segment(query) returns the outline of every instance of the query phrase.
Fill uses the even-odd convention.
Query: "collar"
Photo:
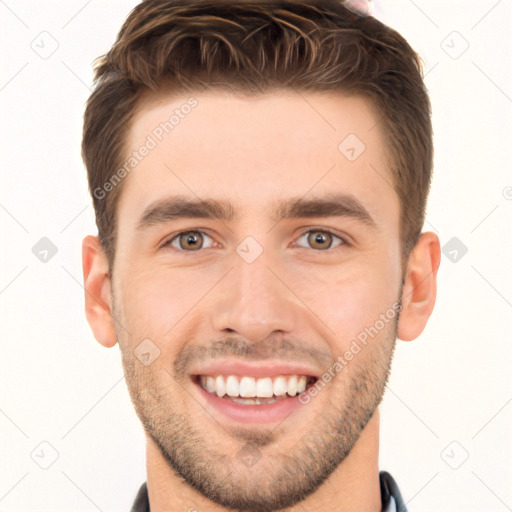
[[[405,504],[397,484],[391,475],[391,474],[385,471],[381,471],[379,474],[381,493],[382,503],[382,512],[409,512]]]

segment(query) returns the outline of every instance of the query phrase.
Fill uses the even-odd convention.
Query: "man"
[[[129,393],[147,436],[147,482],[140,488],[132,511],[268,511],[277,510],[376,511],[407,510],[394,479],[378,467],[379,411],[397,337],[410,341],[421,334],[434,306],[440,251],[436,234],[421,233],[432,170],[432,136],[430,108],[418,58],[403,37],[373,18],[349,10],[338,1],[146,0],[136,7],[125,22],[111,51],[98,62],[95,87],[85,111],[83,151],[100,234],[83,240],[83,263],[87,318],[97,340],[107,348],[119,343]]]

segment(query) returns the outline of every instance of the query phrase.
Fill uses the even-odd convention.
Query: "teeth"
[[[268,400],[261,400],[258,398],[249,399],[241,398],[233,398],[232,396],[231,400],[237,403],[239,403],[249,405],[265,405],[277,402],[278,400],[276,399]]]
[[[267,397],[269,398],[273,396],[273,388],[272,379],[270,377],[257,379],[256,384],[256,396],[261,397]]]
[[[307,384],[307,377],[295,375],[289,376],[280,376],[273,378],[269,377],[255,378],[246,376],[240,377],[230,375],[226,377],[219,375],[215,377],[211,376],[202,375],[199,380],[200,384],[205,390],[222,398],[226,395],[232,398],[237,398],[236,402],[243,403],[271,403],[271,400],[260,401],[256,398],[266,398],[279,397],[287,395],[293,397],[305,391]],[[251,400],[241,400],[247,398]]]
[[[208,376],[206,380],[206,388],[210,393],[214,393],[216,389],[215,380],[213,377],[209,376]]]
[[[305,391],[307,383],[307,380],[305,376],[300,376],[297,383],[297,393],[299,393],[299,394]]]
[[[226,392],[229,396],[234,397],[240,396],[239,395],[239,384],[238,379],[234,376],[228,376],[227,380],[226,381]]]
[[[282,396],[286,394],[287,390],[287,386],[285,377],[279,376],[274,381],[273,385],[273,389],[274,395],[278,396]]]
[[[287,388],[287,393],[291,396],[295,396],[297,393],[297,384],[298,380],[297,376],[292,376],[288,379]]]
[[[239,396],[244,397],[256,397],[256,383],[254,378],[250,377],[243,377],[240,381]]]
[[[222,376],[217,376],[215,380],[215,391],[218,397],[223,397],[226,393],[226,389],[224,379]]]

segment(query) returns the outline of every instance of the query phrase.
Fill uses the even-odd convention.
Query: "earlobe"
[[[100,344],[106,347],[111,347],[115,345],[117,341],[114,320],[112,316],[112,303],[111,282],[109,271],[108,261],[103,249],[98,238],[94,236],[86,236],[82,243],[82,258],[83,274],[85,294],[85,315],[96,339]]]
[[[440,244],[437,235],[431,232],[426,232],[421,235],[417,243],[409,255],[404,283],[402,291],[402,308],[399,319],[397,337],[404,341],[409,341],[418,337],[424,329],[434,307],[437,290],[437,272],[440,262]]]

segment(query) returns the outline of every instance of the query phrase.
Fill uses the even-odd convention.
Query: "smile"
[[[256,362],[230,358],[214,359],[202,362],[192,369],[190,376],[194,385],[195,396],[205,411],[219,422],[229,422],[226,424],[260,424],[281,422],[293,413],[295,418],[304,418],[310,407],[304,407],[299,398],[319,379],[321,369],[306,362],[267,360]]]
[[[230,400],[237,403],[251,405],[259,405],[270,404],[290,397],[294,397],[306,390],[307,386],[313,382],[313,378],[303,375],[276,376],[272,377],[268,376],[256,378],[249,376],[223,375],[211,376],[213,375],[199,375],[197,378],[198,382],[205,391],[218,397]]]

